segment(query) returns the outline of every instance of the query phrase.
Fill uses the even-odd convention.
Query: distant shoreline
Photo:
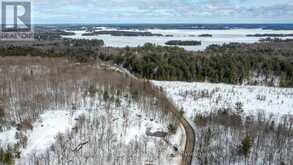
[[[138,29],[142,30],[147,29],[183,29],[190,30],[195,29],[201,30],[199,29],[212,30],[219,30],[240,29],[254,29],[273,30],[293,30],[293,23],[282,23],[284,24],[279,23],[255,24],[241,24],[233,23],[235,24],[223,23],[219,24],[213,23],[202,24],[172,23],[163,23],[159,24],[153,23],[115,23],[109,24],[111,23],[105,24],[92,24],[86,23],[82,24],[78,23],[74,23],[70,24],[34,24],[35,27],[49,26],[54,27],[78,28],[79,29],[83,27],[93,28],[96,27],[110,27],[117,28],[121,30],[134,29]]]

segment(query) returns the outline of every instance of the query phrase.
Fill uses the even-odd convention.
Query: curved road
[[[172,112],[176,117],[182,125],[185,131],[186,138],[185,142],[185,146],[184,151],[182,154],[182,159],[180,163],[180,165],[191,165],[192,163],[193,154],[195,142],[195,133],[193,128],[190,124],[184,117],[180,112],[172,101],[168,99],[165,93],[158,87],[157,87],[150,83],[146,83],[150,85],[151,85],[151,90],[152,88],[154,94],[159,98],[168,103],[168,110]],[[110,68],[120,72],[124,73],[130,77],[134,79],[139,80],[137,77],[132,74],[127,70],[121,67],[117,66],[114,67],[114,68],[110,66],[111,67]],[[106,64],[106,66],[109,66],[109,65]],[[144,81],[146,80],[141,80]]]
[[[186,138],[185,143],[186,141],[184,151],[182,154],[182,159],[180,163],[180,165],[191,165],[192,163],[193,154],[195,142],[195,133],[193,128],[190,124],[184,117],[176,107],[172,101],[171,101],[167,98],[165,93],[156,87],[156,92],[157,92],[159,97],[165,101],[166,101],[170,104],[169,105],[168,109],[175,115],[182,125],[185,131]]]

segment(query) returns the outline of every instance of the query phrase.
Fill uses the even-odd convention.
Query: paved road
[[[151,84],[148,84],[152,86],[152,88],[154,91],[153,93],[163,101],[168,103],[168,110],[172,112],[177,118],[182,125],[185,131],[186,138],[185,142],[185,146],[184,151],[182,154],[182,160],[180,163],[180,165],[191,165],[192,163],[193,154],[195,142],[195,134],[194,130],[190,124],[180,112],[172,101],[168,99],[166,95],[160,88],[156,87]],[[121,67],[117,66],[114,67],[114,69],[113,66],[111,68],[117,71],[119,71],[126,74],[127,75],[132,78],[135,79],[140,80],[132,74],[127,70]]]

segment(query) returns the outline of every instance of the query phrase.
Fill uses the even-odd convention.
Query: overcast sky
[[[293,0],[33,0],[33,17],[34,23],[293,23]]]

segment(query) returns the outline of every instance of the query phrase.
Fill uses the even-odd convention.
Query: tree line
[[[98,60],[110,61],[124,67],[137,76],[149,79],[164,80],[192,81],[220,83],[239,84],[262,85],[288,87],[293,87],[293,55],[292,40],[283,41],[275,40],[265,40],[259,43],[249,44],[231,43],[220,46],[216,45],[209,46],[205,51],[191,52],[187,51],[182,48],[176,47],[159,46],[151,44],[145,44],[144,46],[132,48],[119,48],[103,47],[104,43],[102,40],[84,40],[64,39],[56,41],[40,41],[33,43],[24,45],[14,44],[6,44],[0,46],[0,56],[22,56],[27,55],[32,56],[55,57],[64,57],[80,62],[90,62]]]
[[[105,60],[111,60],[115,63],[121,65],[137,75],[148,79],[165,80],[196,81],[204,82],[205,81],[217,83],[241,84],[246,83],[255,85],[259,84],[258,78],[263,78],[264,84],[271,86],[277,85],[283,87],[293,87],[293,49],[291,49],[288,43],[282,41],[283,45],[279,46],[274,45],[270,46],[273,43],[247,44],[238,44],[234,43],[221,46],[213,45],[209,47],[203,52],[189,52],[177,47],[166,47],[147,44],[141,47],[126,49],[118,54],[108,54],[100,57]],[[285,44],[289,46],[282,50]]]

